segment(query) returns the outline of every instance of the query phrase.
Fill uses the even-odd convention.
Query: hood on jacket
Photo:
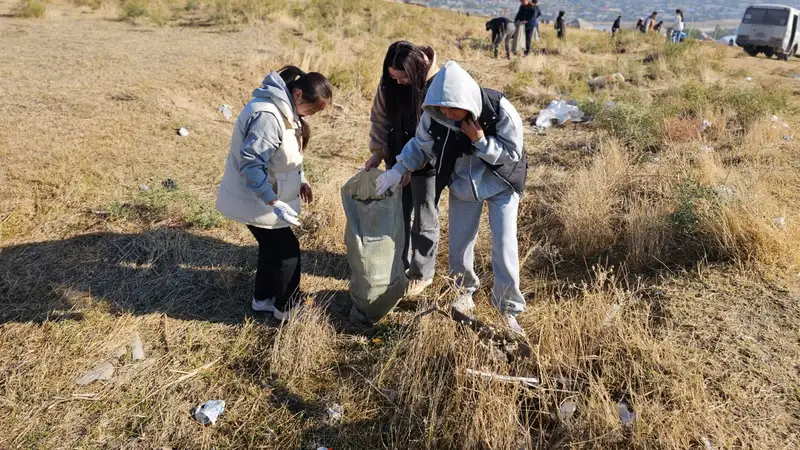
[[[423,103],[423,110],[438,122],[453,129],[458,130],[455,122],[445,117],[441,112],[439,108],[443,106],[446,107],[464,109],[471,113],[473,119],[477,119],[480,115],[482,110],[482,94],[479,85],[463,68],[454,61],[448,61],[434,78]]]
[[[275,105],[279,108],[286,118],[296,122],[298,117],[292,96],[283,80],[278,72],[271,72],[264,79],[261,87],[255,89],[252,94],[254,98],[264,98],[271,99]]]
[[[437,55],[432,47],[428,46],[421,46],[422,50],[431,62],[431,66],[428,73],[426,80],[429,80],[439,72],[438,62],[437,59]]]

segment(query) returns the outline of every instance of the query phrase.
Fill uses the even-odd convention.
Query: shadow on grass
[[[15,322],[42,322],[50,320],[80,320],[85,312],[99,302],[106,302],[108,311],[114,314],[139,314],[162,313],[177,319],[230,323],[238,323],[253,312],[249,308],[257,252],[256,245],[239,246],[217,239],[193,234],[181,229],[159,229],[139,234],[94,233],[57,241],[23,244],[0,249],[0,323]],[[303,272],[320,276],[342,278],[347,276],[346,256],[324,252],[303,252]],[[332,301],[347,300],[346,294],[332,295]],[[334,305],[339,310],[346,306]]]

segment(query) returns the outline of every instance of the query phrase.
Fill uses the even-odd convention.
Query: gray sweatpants
[[[520,273],[517,234],[517,219],[520,197],[515,192],[508,190],[486,200],[488,210],[492,241],[492,266],[494,277],[492,301],[494,306],[504,313],[515,314],[523,312],[525,308],[525,300],[520,290],[519,271]],[[449,200],[449,261],[451,274],[456,277],[458,287],[468,294],[474,293],[481,285],[474,268],[474,249],[480,223],[483,202],[475,201],[462,201],[450,193]]]
[[[419,279],[429,280],[433,278],[435,273],[436,254],[438,249],[439,227],[438,214],[439,216],[438,201],[435,194],[435,176],[412,176],[410,184],[403,189],[403,210],[405,225],[404,263],[408,271],[407,276],[410,280]]]
[[[516,29],[515,25],[513,23],[509,22],[506,26],[501,32],[494,35],[493,41],[494,57],[497,58],[500,44],[504,42],[505,51],[507,57],[510,57],[511,49],[511,44],[513,40]]]

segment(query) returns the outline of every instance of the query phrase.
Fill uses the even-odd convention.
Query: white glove
[[[403,173],[397,170],[393,169],[382,173],[376,180],[376,195],[380,196],[390,190],[394,190],[394,189],[401,184]]]
[[[299,215],[293,208],[284,202],[279,200],[277,200],[271,205],[277,217],[293,226],[299,226],[301,225],[298,219]]]

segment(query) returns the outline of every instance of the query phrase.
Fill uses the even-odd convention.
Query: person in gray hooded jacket
[[[495,279],[492,298],[493,305],[506,314],[511,330],[523,333],[515,317],[525,309],[525,300],[520,290],[517,232],[517,214],[527,171],[527,159],[524,152],[522,120],[513,105],[499,92],[481,88],[468,73],[455,62],[450,60],[440,71],[429,88],[423,104],[423,113],[414,138],[404,147],[393,168],[380,176],[376,182],[379,196],[399,185],[404,174],[430,163],[435,167],[437,193],[449,186],[449,243],[450,271],[455,276],[462,293],[452,306],[465,313],[475,307],[472,296],[479,286],[479,280],[474,270],[474,249],[484,202],[488,204],[489,220],[492,237],[492,264]]]

